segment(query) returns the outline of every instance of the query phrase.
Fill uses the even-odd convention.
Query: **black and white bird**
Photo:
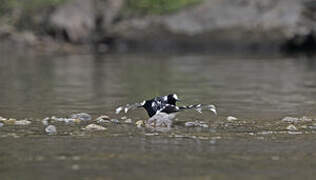
[[[147,112],[150,118],[160,113],[172,114],[180,111],[190,109],[194,109],[199,112],[201,113],[203,108],[205,108],[211,111],[215,114],[217,114],[215,105],[208,105],[198,104],[186,106],[177,106],[176,103],[180,100],[176,94],[168,94],[170,95],[156,97],[152,99],[142,101],[141,103],[137,103],[133,104],[132,105],[128,104],[124,106],[121,106],[116,109],[117,114],[121,112],[123,109],[126,114],[130,109],[134,109],[143,107]]]

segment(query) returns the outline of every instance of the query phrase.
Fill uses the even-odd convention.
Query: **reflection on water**
[[[7,55],[2,57],[0,65],[0,112],[1,116],[18,117],[42,117],[50,115],[68,115],[74,112],[86,112],[95,115],[106,113],[111,114],[118,105],[140,101],[151,97],[175,92],[179,94],[183,100],[183,104],[200,103],[216,103],[220,115],[235,115],[245,117],[278,117],[282,115],[288,115],[315,114],[316,76],[316,68],[313,60],[309,58],[301,58],[238,56],[182,55],[127,55],[108,55],[104,56],[86,55],[56,56],[19,56]],[[138,112],[140,116],[146,117],[144,112]]]

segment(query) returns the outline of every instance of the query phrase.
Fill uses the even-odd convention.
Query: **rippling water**
[[[315,132],[312,128],[314,121],[293,124],[299,129],[292,134],[285,129],[290,124],[280,121],[285,116],[307,116],[313,118],[316,114],[316,66],[314,57],[296,57],[249,55],[164,55],[153,54],[87,55],[48,56],[3,54],[0,63],[0,116],[16,118],[32,118],[32,125],[24,127],[6,126],[0,128],[0,175],[1,179],[79,179],[153,179],[259,179],[274,178],[295,179],[300,178],[313,179],[316,156],[315,152]],[[216,104],[219,116],[215,117],[209,113],[186,112],[179,114],[178,121],[210,120],[210,129],[177,127],[166,133],[154,133],[145,129],[137,129],[134,124],[126,125],[106,125],[106,132],[84,133],[81,128],[87,124],[73,125],[57,124],[58,136],[47,136],[44,132],[44,126],[37,120],[49,116],[65,117],[73,113],[86,112],[95,117],[106,114],[116,118],[121,118],[113,113],[116,106],[139,101],[170,93],[177,93],[182,100],[183,105],[198,103]],[[145,110],[138,110],[128,114],[134,121],[147,118]],[[226,117],[231,115],[238,117],[239,121],[231,122],[226,121]]]
[[[117,106],[122,104],[136,102],[156,96],[163,95],[173,92],[178,93],[184,104],[197,103],[213,103],[218,106],[220,115],[235,115],[247,117],[276,116],[290,114],[298,115],[315,112],[316,80],[316,66],[313,59],[303,58],[240,56],[240,57],[200,55],[176,55],[172,56],[152,55],[133,55],[128,54],[124,55],[93,56],[95,55],[47,56],[7,56],[2,58],[0,66],[0,113],[5,116],[22,117],[43,117],[49,115],[68,115],[74,112],[85,112],[93,114],[112,113]]]

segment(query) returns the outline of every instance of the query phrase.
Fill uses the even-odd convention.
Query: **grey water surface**
[[[0,116],[7,118],[27,119],[33,123],[22,126],[7,124],[0,128],[0,179],[157,179],[314,179],[316,175],[316,68],[315,59],[310,56],[288,57],[280,55],[204,55],[180,54],[174,55],[144,54],[80,55],[62,55],[56,56],[7,54],[1,51],[0,70]],[[169,93],[177,93],[183,105],[201,103],[217,105],[218,117],[209,112],[201,114],[191,111],[179,113],[174,127],[163,132],[145,128],[136,128],[135,121],[146,120],[147,116],[143,109],[132,111],[127,114],[115,114],[115,108],[124,104],[137,102]],[[56,121],[57,134],[52,136],[46,134],[41,120],[46,117],[68,117],[73,113],[89,113],[94,119],[101,115],[106,115],[119,120],[120,124],[108,123],[100,124],[108,129],[104,131],[86,131],[82,129],[90,122],[68,124]],[[193,127],[187,128],[183,124],[188,121],[203,121],[209,124],[209,128]],[[281,120],[287,116],[298,118],[296,122],[286,122]],[[132,123],[123,123],[122,115],[132,119]],[[235,116],[238,120],[226,120],[227,116]],[[286,129],[291,124],[295,126],[296,130]]]

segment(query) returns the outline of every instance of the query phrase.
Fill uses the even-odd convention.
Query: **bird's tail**
[[[206,109],[207,110],[212,111],[216,116],[217,114],[216,107],[215,105],[201,104],[196,104],[192,105],[184,106],[179,106],[179,107],[180,112],[182,110],[186,110],[193,109],[199,112],[200,113],[202,113],[202,110]]]

